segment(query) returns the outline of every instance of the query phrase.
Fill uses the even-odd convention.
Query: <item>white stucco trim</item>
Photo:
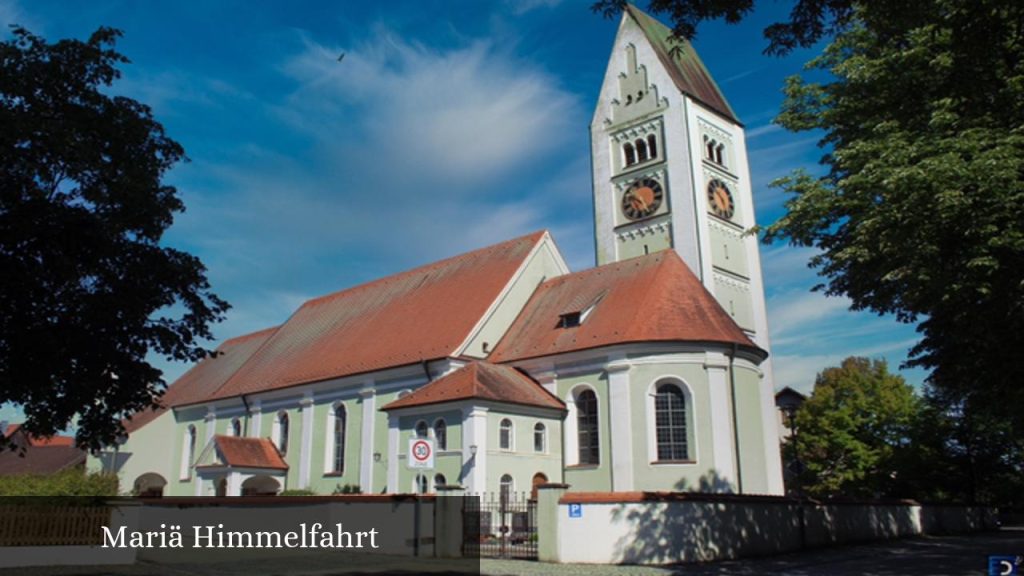
[[[371,493],[373,489],[374,463],[373,457],[375,446],[375,419],[377,415],[376,408],[376,391],[373,386],[374,382],[370,381],[364,389],[359,392],[362,398],[361,445],[359,482],[364,492]]]
[[[708,383],[714,468],[722,479],[732,487],[737,478],[736,469],[735,434],[732,413],[735,407],[731,406],[731,385],[728,372],[729,368],[728,359],[724,354],[708,353],[706,368]]]
[[[612,482],[612,491],[625,491],[632,490],[634,486],[633,433],[631,418],[630,372],[631,364],[624,359],[617,359],[605,367],[608,378],[609,397],[608,403],[616,409],[608,411],[611,434],[610,443]]]
[[[304,396],[300,402],[300,412],[302,416],[302,434],[300,447],[299,480],[299,488],[308,488],[310,484],[311,471],[312,465],[312,452],[314,425],[314,397],[312,391],[308,391]]]
[[[261,434],[261,427],[262,405],[259,400],[250,401],[250,408],[251,414],[249,424],[248,436],[256,438],[259,438]]]
[[[488,409],[472,406],[466,408],[463,413],[463,452],[463,466],[469,469],[467,474],[463,481],[469,494],[477,494],[485,492],[487,488],[487,463],[488,459],[487,424]],[[472,454],[471,446],[477,446],[476,455]]]
[[[387,460],[388,464],[387,473],[387,493],[398,493],[399,460],[398,459],[399,442],[400,438],[399,419],[397,415],[391,414],[388,419],[388,449]]]

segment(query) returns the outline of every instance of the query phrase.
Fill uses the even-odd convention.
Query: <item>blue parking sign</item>
[[[577,503],[570,503],[568,509],[570,518],[582,518],[582,505]]]

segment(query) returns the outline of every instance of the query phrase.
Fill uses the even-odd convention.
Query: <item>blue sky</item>
[[[590,13],[588,0],[519,0],[426,2],[175,2],[0,0],[0,24],[18,23],[47,38],[85,37],[101,24],[124,30],[118,49],[132,60],[112,91],[144,101],[192,159],[167,175],[188,206],[165,237],[167,243],[200,256],[216,292],[233,305],[226,321],[214,328],[219,340],[281,323],[303,300],[544,227],[550,230],[574,271],[593,265],[588,125],[618,23]],[[777,384],[808,391],[817,372],[852,354],[886,358],[895,369],[917,338],[912,328],[865,312],[849,312],[847,300],[809,293],[816,276],[805,265],[810,252],[778,244],[761,248]],[[820,156],[814,134],[791,134],[770,123],[779,108],[783,78],[798,71],[814,50],[798,52],[785,59],[763,56],[762,27],[784,16],[787,3],[772,3],[740,25],[703,24],[694,45],[746,127],[758,220],[767,224],[782,214],[783,195],[767,183],[797,167],[813,167]],[[170,382],[188,367],[157,360]],[[913,384],[924,379],[920,370],[903,372]]]

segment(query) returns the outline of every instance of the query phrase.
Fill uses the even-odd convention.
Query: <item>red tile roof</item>
[[[45,447],[56,446],[65,447],[74,446],[74,437],[68,436],[57,435],[50,437],[30,436],[24,433],[20,434],[22,440],[27,446],[40,447]],[[10,424],[4,433],[5,438],[11,438],[20,431],[21,424]]]
[[[392,402],[381,409],[388,410],[441,403],[472,398],[507,403],[558,409],[565,409],[564,403],[536,382],[512,367],[492,364],[488,362],[476,361],[436,380],[399,399]]]
[[[724,96],[690,43],[673,39],[669,28],[631,4],[627,4],[626,12],[641,28],[679,91],[688,95],[734,122],[740,123]]]
[[[266,342],[216,393],[203,391],[215,398],[223,398],[389,368],[453,355],[546,233],[542,231],[424,266],[306,302]]]
[[[169,407],[181,406],[205,401],[224,385],[227,381],[270,337],[278,328],[273,327],[224,341],[217,349],[217,354],[199,362],[171,385],[160,399],[160,407],[139,412],[123,423],[129,433],[154,420]]]
[[[256,468],[287,470],[288,466],[271,440],[264,438],[236,437],[220,435],[214,435],[213,441],[221,461],[225,465],[233,467]]]
[[[673,250],[666,251],[606,265],[551,279],[540,286],[488,359],[492,362],[505,362],[621,343],[665,341],[735,344],[764,355],[723,309]],[[573,327],[559,327],[560,316],[569,312],[581,312],[590,305],[583,302],[596,304],[580,325]]]
[[[22,456],[19,450],[0,450],[0,476],[33,474],[38,475],[52,474],[76,466],[84,464],[86,457],[85,452],[73,446],[63,445],[29,445]]]

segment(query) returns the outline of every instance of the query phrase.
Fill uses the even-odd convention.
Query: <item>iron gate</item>
[[[503,493],[496,495],[492,493],[464,499],[463,518],[463,554],[470,557],[532,559],[537,559],[538,553],[537,530],[537,502],[529,498],[529,494]]]

